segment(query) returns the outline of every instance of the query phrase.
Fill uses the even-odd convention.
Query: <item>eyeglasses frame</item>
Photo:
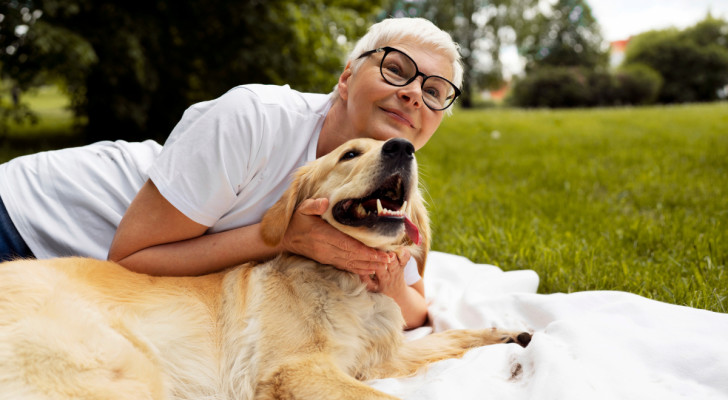
[[[455,94],[449,104],[443,108],[434,108],[428,104],[424,97],[424,92],[422,99],[425,105],[433,111],[443,111],[450,107],[461,94],[460,89],[453,83],[444,77],[436,75],[426,75],[419,70],[417,64],[410,56],[398,49],[389,46],[385,46],[379,48],[367,51],[361,54],[357,59],[361,59],[370,55],[384,51],[385,52],[380,63],[380,73],[385,81],[389,84],[396,87],[405,87],[414,81],[417,77],[422,76],[423,78],[421,86],[421,89],[424,89],[424,85],[426,80],[431,77],[434,77],[442,79],[449,83],[455,91]],[[383,72],[383,66],[384,60],[389,53],[394,51],[400,53],[409,59],[415,67],[415,75],[412,77],[403,84],[399,85],[391,83],[386,77]]]

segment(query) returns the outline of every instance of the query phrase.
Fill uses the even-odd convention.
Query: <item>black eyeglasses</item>
[[[422,85],[423,101],[428,108],[437,111],[446,110],[462,92],[450,81],[440,76],[428,76],[419,71],[417,66],[414,60],[406,54],[392,47],[381,47],[364,53],[357,58],[363,58],[375,53],[384,52],[380,65],[380,72],[385,81],[391,85],[399,87],[407,86],[419,76],[423,77]]]

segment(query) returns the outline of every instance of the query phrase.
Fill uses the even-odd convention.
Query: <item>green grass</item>
[[[623,290],[672,303],[725,312],[728,307],[728,276],[725,272],[728,246],[728,103],[668,107],[543,111],[497,109],[457,112],[445,121],[428,145],[417,155],[427,190],[433,224],[433,249],[464,255],[477,262],[496,264],[505,270],[533,268],[541,277],[540,293],[592,290]]]
[[[0,162],[16,156],[42,150],[60,147],[68,144],[77,143],[78,138],[69,106],[69,99],[55,86],[46,86],[37,89],[21,97],[21,102],[27,103],[39,118],[38,123],[32,124],[27,121],[21,124],[11,122],[8,134],[0,138]],[[6,104],[10,104],[9,93],[3,93],[0,100]]]
[[[666,302],[724,312],[728,309],[728,275],[725,271],[728,247],[728,103],[680,106],[584,110],[528,111],[506,109],[458,110],[444,122],[429,144],[417,154],[432,216],[435,250],[464,255],[476,262],[496,264],[505,270],[533,269],[541,276],[540,293],[567,292],[586,290],[624,290]],[[50,140],[36,148],[53,147],[53,138],[72,137],[71,121],[61,94],[49,89],[29,99],[42,118],[37,127],[18,127],[9,135],[17,141],[5,141],[0,150],[0,162],[31,150],[17,148],[13,143]]]

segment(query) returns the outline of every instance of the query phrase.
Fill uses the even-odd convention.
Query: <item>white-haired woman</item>
[[[220,98],[190,106],[163,146],[151,141],[139,143],[108,142],[21,157],[0,166],[0,258],[15,255],[43,258],[76,255],[110,259],[134,271],[160,275],[199,275],[249,261],[268,259],[285,250],[365,276],[378,273],[378,290],[392,297],[400,305],[408,327],[420,326],[426,320],[425,287],[407,253],[401,259],[370,248],[330,227],[320,217],[329,204],[327,199],[308,199],[299,207],[281,245],[275,249],[262,243],[258,226],[264,212],[282,195],[296,168],[333,150],[349,139],[365,137],[383,140],[399,137],[410,140],[418,150],[429,140],[459,92],[462,74],[457,46],[449,35],[422,18],[388,19],[373,25],[355,46],[332,94],[300,93],[286,86],[246,85],[234,88]]]

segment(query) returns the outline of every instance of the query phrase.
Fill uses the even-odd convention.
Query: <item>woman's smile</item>
[[[379,107],[384,111],[396,121],[409,127],[414,128],[415,127],[411,119],[407,114],[396,109],[390,109]]]

